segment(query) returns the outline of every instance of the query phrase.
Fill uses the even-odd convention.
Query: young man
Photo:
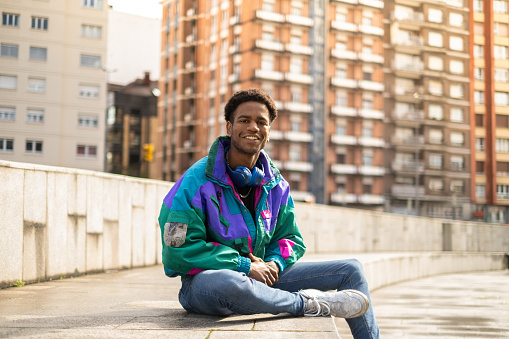
[[[228,136],[219,137],[212,146],[208,156],[195,163],[176,183],[165,198],[159,217],[163,246],[162,254],[165,272],[169,277],[182,276],[182,287],[179,294],[179,302],[189,312],[217,315],[268,313],[277,314],[286,312],[296,316],[315,316],[330,315],[346,318],[354,338],[379,338],[379,331],[369,299],[369,291],[361,264],[355,260],[308,263],[296,263],[306,250],[295,220],[294,204],[289,192],[289,186],[263,149],[269,139],[270,125],[277,116],[277,110],[271,97],[259,89],[249,89],[235,93],[224,108]]]

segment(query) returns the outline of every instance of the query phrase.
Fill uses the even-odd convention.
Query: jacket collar
[[[229,136],[220,136],[215,140],[210,149],[208,156],[205,172],[206,175],[213,180],[225,185],[229,185],[231,181],[226,173],[225,150],[231,143],[231,140]],[[279,175],[280,171],[274,165],[267,154],[262,150],[259,155],[259,159],[263,166],[265,171],[265,175],[262,181],[262,185],[270,181],[275,177]]]

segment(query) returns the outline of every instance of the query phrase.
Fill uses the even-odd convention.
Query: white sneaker
[[[363,293],[356,290],[346,290],[334,292],[324,292],[314,289],[300,290],[298,293],[308,299],[306,310],[304,316],[326,316],[330,315],[343,318],[353,318],[361,316],[366,313],[369,307],[369,300]]]

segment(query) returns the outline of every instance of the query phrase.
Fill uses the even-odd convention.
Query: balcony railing
[[[292,82],[310,85],[311,84],[313,83],[313,78],[311,75],[305,74],[301,74],[289,72],[285,73],[285,80]]]
[[[255,43],[255,47],[258,48],[267,50],[278,51],[280,52],[284,50],[284,45],[280,42],[274,41],[260,40],[256,40]]]
[[[424,14],[419,12],[406,12],[402,13],[394,13],[396,12],[391,13],[391,19],[393,20],[402,21],[423,22],[424,22]]]
[[[410,37],[408,38],[401,38],[396,41],[395,42],[396,45],[407,46],[416,47],[420,47],[424,45],[424,39],[421,37]]]
[[[275,140],[282,140],[283,138],[283,132],[279,130],[271,129],[270,132],[270,139]]]
[[[336,105],[331,107],[331,113],[340,116],[350,116],[352,117],[357,116],[357,109],[353,107],[338,106]]]
[[[358,143],[363,146],[370,147],[384,147],[385,143],[383,139],[382,138],[366,137],[360,136],[362,137],[358,137]]]
[[[313,166],[311,162],[290,161],[285,161],[282,167],[286,170],[292,171],[307,172],[312,172],[313,168]]]
[[[393,63],[392,61],[392,68],[396,70],[419,72],[420,72],[424,70],[424,64],[422,61],[418,61],[409,63],[398,63],[394,61]]]
[[[363,5],[378,8],[384,8],[384,2],[380,0],[359,0],[359,3]]]
[[[357,4],[358,2],[358,0],[332,0],[332,2],[348,3],[349,4]]]
[[[331,83],[333,86],[340,87],[353,88],[357,88],[357,80],[353,79],[345,78],[334,77],[331,79]]]
[[[358,171],[359,174],[369,176],[382,176],[385,174],[385,170],[383,167],[375,166],[366,166],[362,165],[364,166],[359,166]]]
[[[261,10],[257,10],[255,13],[256,18],[262,20],[275,22],[282,23],[286,20],[283,14],[272,12]]]
[[[332,143],[340,145],[356,145],[357,143],[357,137],[349,135],[343,135],[335,134],[331,136],[331,139]]]
[[[383,110],[377,110],[365,108],[361,108],[360,110],[359,108],[359,116],[364,118],[371,119],[382,119],[384,118],[384,114]]]
[[[314,20],[311,18],[298,15],[291,14],[287,14],[286,17],[286,22],[287,22],[294,25],[300,25],[310,27],[314,26],[313,25]]]
[[[424,112],[422,111],[416,111],[398,112],[394,111],[393,114],[394,119],[401,120],[419,121],[424,119]]]
[[[331,167],[331,172],[335,174],[357,174],[357,167],[356,165],[348,164],[332,164]]]
[[[307,113],[311,113],[313,109],[311,104],[294,102],[285,102],[283,107],[286,110],[293,112]]]
[[[422,145],[424,142],[424,137],[422,136],[414,136],[404,137],[394,136],[392,139],[392,143],[398,145],[403,145],[412,146],[417,144],[418,145]]]
[[[375,91],[380,91],[380,92],[384,91],[385,86],[384,85],[383,83],[379,82],[364,80],[360,80],[359,83],[359,87],[363,89]]]
[[[313,140],[313,137],[311,133],[296,131],[285,131],[284,134],[284,139],[287,140],[297,142],[309,142]]]
[[[397,172],[401,171],[404,172],[414,172],[412,173],[418,172],[422,172],[424,169],[424,163],[421,161],[407,161],[405,162],[397,161],[392,164],[392,169]]]
[[[313,50],[312,47],[304,45],[302,45],[287,43],[285,46],[286,51],[291,53],[294,54],[298,54],[311,55],[313,54]]]
[[[280,81],[284,79],[284,76],[282,72],[259,69],[255,69],[255,77],[260,79],[273,80]]]
[[[415,197],[417,195],[421,196],[425,194],[425,190],[423,186],[407,185],[394,185],[391,187],[391,191],[392,195],[400,197],[409,198]]]
[[[339,204],[356,203],[357,201],[357,196],[354,194],[349,194],[345,192],[346,193],[332,193],[331,196],[331,202]]]
[[[340,59],[357,60],[358,58],[358,56],[357,52],[348,50],[346,50],[332,49],[331,54],[334,57]]]
[[[384,29],[380,27],[364,25],[360,25],[359,27],[359,31],[363,33],[368,34],[374,35],[383,36],[384,32]]]
[[[347,22],[341,21],[332,21],[331,26],[332,28],[337,30],[344,31],[357,32],[358,30],[358,25],[354,23]]]
[[[359,58],[363,61],[367,62],[378,63],[382,64],[384,61],[384,57],[381,55],[370,53],[360,53],[359,56]]]
[[[362,204],[371,205],[379,205],[384,203],[386,201],[385,200],[384,196],[380,195],[364,194],[358,196],[358,202]]]

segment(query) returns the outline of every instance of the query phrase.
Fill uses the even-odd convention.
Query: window
[[[373,166],[373,152],[370,150],[364,150],[362,153],[362,164],[365,166]]]
[[[463,170],[464,168],[464,158],[461,156],[451,156],[450,160],[451,162],[451,170],[458,171]]]
[[[263,0],[262,8],[264,11],[273,12],[274,10],[274,4],[275,0]]]
[[[78,126],[83,127],[88,127],[97,128],[97,127],[99,124],[99,117],[98,117],[94,115],[85,115],[80,114],[78,117]]]
[[[484,115],[482,114],[475,114],[475,126],[478,127],[483,127],[484,125]]]
[[[303,73],[303,59],[294,57],[291,57],[290,60],[290,73],[294,73],[299,74]]]
[[[38,154],[42,154],[43,150],[43,143],[42,141],[26,140],[25,148],[25,152],[28,153]]]
[[[428,109],[428,113],[429,119],[442,120],[443,118],[443,107],[439,105],[434,104],[430,104]]]
[[[495,13],[507,14],[507,0],[494,0],[493,3],[493,9]]]
[[[485,138],[476,138],[475,141],[475,149],[478,151],[484,151],[485,149]]]
[[[464,189],[464,182],[460,180],[452,180],[450,186],[450,188],[451,192],[456,193],[463,193]]]
[[[443,93],[443,86],[441,82],[439,81],[435,81],[431,80],[430,82],[429,80],[429,85],[428,90],[429,88],[429,93],[433,95],[442,95]]]
[[[450,72],[456,74],[464,74],[464,62],[459,60],[451,60],[450,63]]]
[[[45,79],[35,78],[29,78],[28,81],[28,86],[27,90],[30,92],[39,92],[41,93],[46,91],[46,81]]]
[[[449,47],[451,50],[460,51],[464,51],[463,40],[461,37],[455,36],[450,36],[449,41]]]
[[[509,116],[505,115],[501,115],[497,114],[496,117],[496,127],[507,128],[509,127],[508,125],[509,123]]]
[[[30,60],[41,61],[46,61],[47,59],[47,48],[34,47],[30,47],[30,51],[29,58]]]
[[[474,35],[484,35],[484,24],[479,22],[475,22],[477,23],[474,23]]]
[[[464,120],[464,110],[461,108],[454,107],[450,109],[450,121],[453,122],[463,122]]]
[[[484,91],[476,90],[474,92],[474,102],[477,106],[478,105],[484,104]]]
[[[508,69],[495,68],[494,77],[496,82],[508,83],[509,81],[508,73]]]
[[[274,67],[275,58],[274,55],[268,54],[262,54],[261,64],[261,68],[264,70],[273,71]]]
[[[0,75],[0,89],[16,89],[17,87],[17,78],[16,76]]]
[[[77,157],[92,158],[96,158],[97,156],[97,148],[96,146],[84,145],[77,145]]]
[[[483,0],[474,0],[473,2],[474,12],[483,12]]]
[[[374,97],[372,93],[370,93],[365,92],[362,96],[362,108],[371,109],[373,109],[373,105]]]
[[[461,132],[451,132],[450,135],[450,141],[452,145],[456,146],[460,146],[464,145],[464,134]]]
[[[291,1],[291,11],[290,11],[292,15],[302,16],[302,11],[303,3],[299,1]]]
[[[429,180],[429,189],[432,191],[442,191],[444,187],[444,184],[442,179],[435,179],[433,178]]]
[[[88,55],[81,54],[80,59],[80,65],[85,67],[100,68],[101,66],[101,58],[100,56],[96,56]]]
[[[441,33],[435,32],[429,32],[428,37],[428,42],[429,46],[438,47],[443,47],[443,38]]]
[[[13,152],[14,139],[4,138],[0,138],[0,152]]]
[[[79,87],[79,95],[80,97],[91,98],[98,98],[99,96],[100,89],[99,86],[81,85]]]
[[[32,29],[41,30],[48,30],[48,18],[38,17],[32,17],[31,23],[31,27]]]
[[[483,175],[485,172],[485,162],[483,161],[476,161],[476,174]]]
[[[302,88],[297,86],[292,86],[290,89],[291,101],[294,102],[302,102]]]
[[[507,23],[494,22],[494,34],[498,36],[500,36],[507,37],[509,33],[509,31],[508,33],[509,27]]]
[[[28,109],[27,112],[27,122],[31,122],[42,123],[44,122],[44,110],[38,109]]]
[[[429,165],[431,168],[440,169],[442,168],[443,164],[443,159],[442,155],[438,154],[430,154],[429,157]]]
[[[451,12],[449,15],[449,25],[456,27],[462,27],[463,25],[463,15],[459,13]]]
[[[266,24],[262,25],[262,40],[268,41],[272,41],[274,40],[275,26]]]
[[[497,198],[502,199],[509,199],[509,185],[497,185]]]
[[[102,9],[103,4],[103,0],[81,0],[84,2],[82,2],[84,7],[88,7],[93,8]]]
[[[443,13],[441,10],[433,8],[429,8],[428,13],[428,20],[429,22],[442,23],[443,21]]]
[[[429,134],[429,142],[435,144],[441,144],[443,141],[443,134],[442,130],[436,129],[430,129]]]
[[[347,107],[347,93],[344,91],[336,91],[335,99],[335,103],[337,106],[346,107]]]
[[[0,56],[3,57],[14,58],[18,58],[19,46],[17,45],[9,44],[5,44],[3,43],[2,42],[0,50],[1,48]]]
[[[81,27],[81,36],[84,37],[90,38],[101,39],[102,37],[102,27],[98,26],[87,25],[83,24]]]
[[[473,53],[475,58],[483,58],[484,56],[484,46],[482,45],[474,45]]]
[[[432,70],[442,71],[444,67],[443,59],[440,57],[434,56],[430,56],[428,60],[428,68]]]
[[[508,58],[508,48],[507,46],[495,45],[494,48],[494,58],[496,59],[507,60]]]
[[[481,199],[485,199],[485,185],[476,185],[476,194],[475,192],[476,198]]]
[[[4,26],[19,27],[19,15],[17,14],[6,13],[2,13],[2,25]]]
[[[509,153],[509,139],[501,138],[496,138],[496,152],[507,153]]]
[[[464,96],[464,86],[460,84],[452,84],[450,87],[450,97],[455,98],[463,98]]]
[[[14,121],[15,119],[15,109],[14,107],[10,107],[0,106],[0,120]]]
[[[494,97],[495,101],[495,105],[500,106],[508,106],[509,104],[509,93],[505,92],[495,92],[495,96]]]
[[[484,80],[484,70],[483,68],[479,68],[475,67],[474,70],[474,76],[475,80],[480,80],[480,81]]]
[[[496,174],[502,176],[509,176],[509,163],[507,162],[498,162],[497,160],[496,167]]]
[[[290,161],[297,161],[295,162],[301,161],[301,153],[302,155],[301,149],[299,145],[291,144],[290,146],[289,155]]]

